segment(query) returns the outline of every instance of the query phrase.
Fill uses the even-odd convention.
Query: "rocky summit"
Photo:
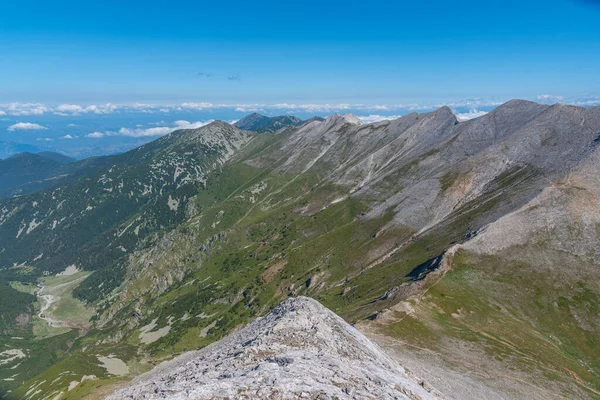
[[[107,397],[107,400],[142,399],[343,399],[439,399],[424,382],[410,375],[362,334],[339,317],[312,299],[305,297],[298,297],[286,300],[264,317],[258,319],[240,331],[199,351],[186,353],[135,379],[131,384]]]

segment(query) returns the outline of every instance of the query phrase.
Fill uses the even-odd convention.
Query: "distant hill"
[[[109,156],[92,157],[80,160],[54,152],[43,152],[35,154],[28,152],[23,152],[12,156],[4,160],[0,160],[0,199],[24,195],[61,185],[73,183],[82,177],[108,165],[113,159]]]
[[[36,153],[41,150],[35,146],[23,143],[0,141],[0,159],[6,158],[19,153],[27,152],[32,153]]]
[[[11,197],[30,193],[62,183],[65,183],[66,178],[73,175],[81,170],[87,169],[90,162],[82,162],[76,163],[77,160],[62,154],[54,152],[43,152],[35,154],[28,152],[23,152],[11,156],[4,160],[0,160],[0,198]]]
[[[63,154],[55,152],[45,151],[46,152],[41,152],[37,153],[38,156],[42,156],[49,159],[56,161],[62,164],[69,164],[74,162],[77,161],[75,158],[67,156]]]
[[[63,164],[50,158],[26,152],[14,155],[0,162],[0,193],[10,190],[28,182],[43,180],[52,176],[63,166]]]
[[[305,122],[301,119],[294,116],[284,116],[268,117],[257,113],[253,113],[241,119],[234,124],[237,127],[241,129],[260,132],[267,131],[275,131],[287,126],[298,126]]]

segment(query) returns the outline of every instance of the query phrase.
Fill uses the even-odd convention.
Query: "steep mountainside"
[[[2,238],[2,266],[23,266],[36,263],[41,270],[57,273],[69,265],[84,266],[91,270],[99,269],[110,270],[111,281],[103,288],[108,292],[118,285],[119,270],[115,262],[120,259],[134,246],[160,231],[175,225],[196,211],[194,205],[189,203],[196,194],[198,187],[206,184],[207,175],[229,159],[250,137],[249,133],[220,122],[193,131],[180,131],[121,155],[104,158],[74,184],[34,194],[26,198],[11,199],[4,202],[0,211],[0,234]],[[96,299],[102,294],[97,291],[86,296]]]
[[[154,364],[189,350],[200,349],[265,314],[287,297],[311,296],[372,337],[449,398],[590,398],[600,394],[600,327],[597,323],[600,272],[598,250],[600,195],[597,175],[600,127],[600,109],[512,101],[479,118],[460,123],[449,108],[366,125],[353,115],[334,116],[255,135],[219,121],[198,130],[177,132],[123,155],[89,161],[95,168],[72,183],[0,203],[1,277],[14,292],[35,294],[27,282],[41,282],[38,305],[23,297],[19,333],[25,341],[4,339],[6,347],[23,350],[24,356],[6,364],[17,369],[0,377],[11,396],[37,398],[105,393],[101,389],[150,369]],[[26,371],[50,340],[58,355]],[[62,322],[61,330],[42,330],[49,317]],[[61,297],[41,315],[48,294]],[[57,306],[68,299],[69,308]],[[74,316],[65,310],[81,310]]]

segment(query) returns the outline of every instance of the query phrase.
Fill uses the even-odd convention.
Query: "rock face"
[[[190,352],[159,366],[152,371],[135,379],[132,385],[109,396],[107,400],[128,399],[218,399],[226,398],[245,399],[432,399],[440,398],[422,382],[411,376],[357,330],[314,300],[306,297],[287,299],[266,316],[255,321],[240,331],[199,351]]]

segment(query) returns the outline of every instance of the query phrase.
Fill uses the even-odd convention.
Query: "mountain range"
[[[246,325],[260,336],[275,329],[256,317],[277,315],[277,305],[288,298],[313,298],[364,334],[360,340],[326,337],[324,343],[346,339],[349,349],[370,348],[364,358],[385,358],[386,370],[407,369],[406,388],[430,388],[417,396],[449,398],[595,398],[600,396],[600,281],[598,237],[600,232],[600,107],[587,108],[513,100],[478,118],[460,122],[447,106],[430,113],[412,113],[395,120],[364,124],[353,115],[333,115],[325,119],[269,118],[254,114],[232,125],[218,121],[197,129],[177,131],[126,153],[65,164],[68,175],[53,186],[36,188],[20,196],[0,200],[0,344],[6,349],[0,353],[0,392],[7,398],[100,398],[163,361],[195,349],[215,366],[215,354],[225,354],[221,339],[238,346]],[[345,327],[317,303],[307,299],[310,312],[324,317],[314,325]],[[280,388],[288,375],[275,357],[289,357],[276,348],[262,376],[277,364],[279,380],[268,387]],[[174,381],[186,381],[180,372],[165,366],[162,371]],[[331,354],[340,367],[349,355]],[[241,354],[226,353],[234,366]]]

